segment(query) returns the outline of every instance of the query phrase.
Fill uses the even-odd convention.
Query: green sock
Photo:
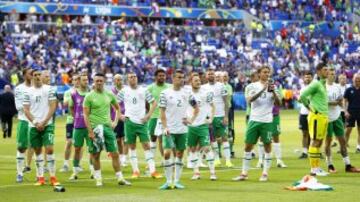
[[[79,167],[80,160],[79,162],[79,160],[75,160],[74,158],[73,163],[74,168],[75,167]]]

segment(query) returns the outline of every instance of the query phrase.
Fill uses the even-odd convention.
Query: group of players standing
[[[155,179],[163,177],[156,171],[155,159],[157,143],[163,159],[163,164],[166,181],[159,189],[185,188],[180,182],[183,165],[184,152],[188,146],[188,162],[194,173],[192,180],[200,179],[199,168],[204,156],[208,164],[211,180],[216,180],[215,167],[221,164],[220,159],[219,142],[222,147],[226,167],[233,167],[231,160],[232,136],[229,136],[229,110],[231,103],[231,86],[227,83],[228,77],[226,72],[216,72],[212,69],[207,70],[205,77],[196,73],[191,73],[186,84],[185,73],[176,69],[172,75],[172,84],[166,83],[166,72],[159,68],[155,73],[155,82],[147,87],[139,86],[136,74],[131,72],[126,74],[128,86],[123,85],[121,75],[114,75],[114,85],[110,91],[105,89],[105,75],[95,74],[92,89],[89,89],[87,74],[73,75],[73,87],[64,94],[64,103],[68,106],[70,115],[67,119],[67,142],[65,150],[65,161],[62,171],[69,171],[69,164],[71,145],[74,145],[73,172],[69,180],[77,180],[82,169],[80,165],[84,143],[86,143],[90,157],[89,163],[91,175],[95,180],[98,187],[103,185],[100,162],[100,152],[105,149],[109,153],[116,176],[119,185],[132,185],[122,176],[121,165],[126,165],[126,155],[129,156],[132,169],[131,179],[137,179],[140,175],[136,148],[137,136],[142,145],[149,175]],[[36,69],[24,69],[23,74],[25,82],[16,88],[16,105],[19,112],[19,121],[17,135],[17,182],[23,182],[23,173],[30,170],[28,166],[23,169],[25,162],[25,150],[32,147],[36,155],[37,185],[45,185],[44,170],[44,158],[45,156],[52,186],[59,184],[55,176],[55,158],[53,153],[54,135],[54,115],[56,108],[56,90],[48,84],[48,72]],[[270,78],[271,68],[264,66],[251,76],[252,82],[246,87],[245,94],[249,108],[243,161],[241,175],[232,179],[238,181],[247,180],[253,148],[260,138],[258,167],[263,167],[260,181],[268,181],[268,171],[271,166],[271,145],[272,143],[278,167],[287,167],[281,159],[279,108],[281,104],[280,92]],[[342,92],[334,94],[332,69],[329,74],[325,65],[316,72],[322,80],[328,78],[328,87],[320,86],[320,82],[313,82],[305,76],[304,83],[309,84],[299,98],[304,105],[302,112],[309,110],[309,132],[304,132],[304,143],[311,137],[313,141],[309,149],[309,157],[312,169],[311,173],[315,175],[324,175],[324,171],[320,169],[319,162],[321,141],[327,127],[327,114],[331,115],[329,126],[329,135],[335,133],[339,140],[342,154],[348,172],[360,172],[351,165],[347,153],[345,140],[339,128],[338,117],[327,111],[329,104],[332,111],[339,108]],[[334,171],[328,146],[331,142],[330,138],[326,143],[326,154],[329,167]],[[328,104],[328,93],[332,88],[331,97]],[[32,154],[29,151],[27,166]],[[46,155],[41,154],[44,146]],[[303,132],[308,130],[303,126]],[[222,77],[218,82],[217,76]],[[322,71],[326,68],[326,75]]]

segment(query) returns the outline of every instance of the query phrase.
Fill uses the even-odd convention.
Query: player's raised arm
[[[246,101],[249,103],[253,102],[261,96],[264,91],[265,93],[265,89],[266,91],[268,87],[266,84],[263,89],[261,91],[257,92],[253,89],[247,89],[249,90],[248,92],[248,96],[246,97]]]
[[[273,92],[274,100],[274,105],[277,106],[281,106],[281,96],[279,91],[278,90],[274,90]]]

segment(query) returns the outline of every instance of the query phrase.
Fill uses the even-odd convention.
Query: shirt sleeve
[[[74,97],[72,93],[71,93],[68,100],[68,105],[69,107],[73,107],[74,105],[74,99],[73,101]]]
[[[249,97],[253,96],[259,92],[256,91],[256,87],[255,89],[252,85],[248,85],[246,89],[247,89],[246,95],[244,96]]]
[[[117,103],[117,99],[115,95],[111,92],[108,93],[108,94],[110,98],[110,102],[112,105],[116,105]]]
[[[339,85],[338,87],[338,91],[339,97],[337,98],[338,100],[343,99],[344,96],[341,91],[341,87]]]
[[[86,95],[84,99],[83,106],[84,107],[90,108],[91,106],[91,97],[88,95]]]
[[[17,110],[19,111],[23,109],[23,92],[21,92],[21,88],[20,90],[18,86],[16,89],[15,87],[15,105]]]
[[[23,103],[21,104],[26,105],[30,105],[30,94],[26,91],[24,91]]]
[[[300,102],[306,105],[310,104],[309,103],[309,99],[307,98],[316,92],[318,88],[319,82],[312,82],[311,84],[306,87],[303,91],[300,96]]]
[[[52,87],[50,87],[49,90],[48,100],[51,101],[57,100],[56,99],[56,89]]]
[[[122,90],[118,92],[117,99],[119,102],[124,102],[124,90]]]
[[[148,89],[146,89],[145,92],[145,96],[146,100],[148,103],[152,103],[154,100],[154,98]]]
[[[223,97],[228,95],[228,92],[225,86],[226,85],[221,85],[221,94]]]
[[[162,108],[166,108],[167,106],[167,99],[165,94],[163,93],[161,93],[160,96],[159,103],[159,107]]]

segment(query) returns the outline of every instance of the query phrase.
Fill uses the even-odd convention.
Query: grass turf
[[[116,183],[110,160],[104,152],[102,156],[102,173],[104,180],[104,187],[96,188],[94,180],[90,180],[87,163],[87,153],[83,157],[82,166],[86,170],[79,175],[80,179],[76,183],[68,180],[71,173],[63,173],[57,172],[58,179],[66,188],[66,193],[57,193],[48,185],[40,187],[33,186],[35,178],[35,166],[33,162],[31,173],[25,175],[25,181],[21,185],[15,182],[16,173],[15,156],[16,152],[15,135],[10,139],[0,139],[0,201],[128,201],[311,201],[355,201],[358,197],[357,193],[360,183],[360,174],[345,174],[341,155],[336,153],[338,147],[333,149],[333,155],[335,166],[338,170],[338,174],[333,174],[327,177],[318,178],[322,183],[331,185],[336,190],[328,192],[296,192],[284,190],[285,187],[300,179],[309,172],[309,165],[308,160],[299,160],[297,151],[301,151],[301,135],[298,129],[297,111],[282,111],[281,116],[282,133],[281,138],[284,162],[290,167],[281,169],[275,167],[275,160],[270,171],[268,182],[259,182],[258,179],[261,173],[260,169],[251,169],[249,175],[249,180],[244,182],[232,182],[231,179],[239,174],[241,167],[241,161],[245,128],[244,112],[236,112],[236,140],[235,153],[236,157],[233,161],[235,167],[231,169],[222,167],[217,169],[218,181],[213,182],[209,180],[209,173],[202,169],[202,179],[198,181],[191,181],[192,170],[184,168],[182,182],[187,188],[183,190],[171,190],[161,191],[157,188],[164,183],[165,179],[153,179],[145,177],[135,180],[129,180],[134,184],[130,187],[119,187]],[[61,117],[56,120],[55,150],[58,170],[63,164],[63,154],[65,139],[65,118]],[[360,165],[360,154],[354,154],[356,135],[353,131],[349,152],[353,165]],[[138,146],[138,153],[141,172],[145,166],[142,149]],[[130,165],[123,170],[126,178],[131,176]],[[253,160],[251,165],[255,167],[257,160]],[[325,168],[325,162],[321,161],[322,167]],[[158,171],[163,172],[162,168],[158,167]],[[157,164],[160,159],[157,153]]]

